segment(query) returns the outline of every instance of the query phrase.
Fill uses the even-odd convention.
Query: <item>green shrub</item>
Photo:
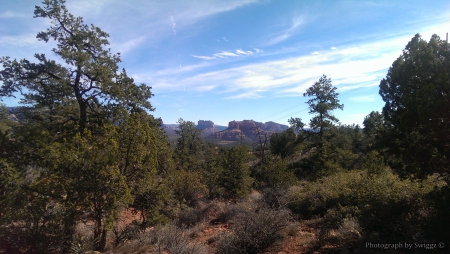
[[[292,185],[296,182],[296,178],[292,170],[288,169],[288,165],[286,161],[280,157],[271,155],[269,155],[259,164],[257,166],[254,171],[255,184],[258,189],[267,188],[286,188]]]
[[[343,221],[350,218],[356,219],[364,230],[366,235],[373,240],[423,240],[423,228],[432,215],[430,211],[432,207],[431,202],[425,196],[434,189],[443,186],[444,182],[435,176],[422,181],[414,180],[403,180],[389,171],[375,174],[368,174],[362,171],[352,171],[339,173],[322,178],[315,182],[305,182],[290,193],[290,209],[308,220],[314,216],[323,216],[324,220],[325,231],[339,228]]]

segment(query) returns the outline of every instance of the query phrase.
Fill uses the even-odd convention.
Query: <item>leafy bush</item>
[[[288,168],[287,162],[283,159],[277,156],[272,156],[268,155],[254,170],[254,175],[256,182],[256,186],[258,189],[265,188],[285,188],[295,183],[296,179],[293,171]]]
[[[402,180],[397,176],[388,171],[378,174],[368,174],[362,171],[353,171],[334,174],[320,179],[316,182],[305,183],[290,193],[290,207],[294,213],[300,214],[307,219],[317,216],[324,216],[325,230],[338,229],[346,219],[353,218],[358,221],[368,237],[372,240],[398,240],[423,240],[423,229],[431,215],[432,203],[426,199],[426,195],[435,189],[446,184],[436,176],[431,177],[424,181],[410,180]]]

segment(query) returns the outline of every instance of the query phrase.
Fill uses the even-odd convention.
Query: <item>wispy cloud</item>
[[[44,44],[44,43],[37,40],[36,38],[36,34],[35,33],[32,33],[28,34],[24,34],[16,36],[0,36],[0,45],[9,46],[22,46],[20,47],[28,46],[28,47],[33,45],[40,44]]]
[[[266,42],[262,43],[262,45],[267,46],[271,46],[279,43],[283,41],[284,41],[292,36],[304,22],[302,17],[297,17],[293,19],[291,24],[290,27],[280,32],[278,32],[270,36],[270,37]]]
[[[235,57],[239,56],[238,54],[228,51],[222,51],[222,52],[214,54],[212,55],[219,58]]]
[[[223,98],[232,99],[254,98],[268,96],[287,97],[300,95],[324,74],[331,78],[333,83],[340,92],[351,90],[362,87],[370,87],[379,85],[379,81],[385,76],[388,68],[398,56],[408,38],[392,38],[377,42],[371,42],[354,45],[342,46],[338,49],[323,50],[318,54],[306,54],[301,56],[241,65],[230,68],[207,72],[185,73],[184,80],[186,87],[197,87],[209,85],[214,85],[216,91],[226,94]],[[176,77],[167,77],[163,81],[159,78],[153,80],[155,88],[164,90],[177,88]],[[232,51],[224,51],[216,54],[225,57],[245,56],[245,50],[239,49]],[[214,59],[219,56],[215,54],[210,56],[194,56],[208,60]],[[362,100],[372,100],[372,97],[362,98],[354,97],[353,101]],[[253,55],[258,51],[254,48]],[[170,83],[175,85],[165,86]]]
[[[247,56],[252,55],[255,53],[258,53],[263,51],[255,48],[255,52],[253,52],[250,50],[245,51],[241,49],[236,49],[238,50],[230,51],[222,51],[218,53],[212,54],[211,56],[207,56],[191,55],[193,57],[205,60],[221,59],[226,58],[243,56]]]
[[[256,99],[264,97],[257,92],[261,92],[259,91],[248,91],[250,92],[246,92],[236,95],[227,97],[224,99]]]
[[[169,17],[171,18],[172,26],[172,30],[174,35],[176,35],[177,34],[175,29],[176,25],[176,24],[172,15]]]
[[[148,43],[154,45],[168,38],[169,36],[178,35],[196,25],[200,26],[200,22],[206,18],[217,14],[232,11],[247,5],[258,3],[261,0],[238,0],[222,1],[218,0],[204,1],[190,1],[170,0],[164,1],[152,0],[148,1],[138,0],[132,2],[128,1],[115,0],[101,1],[80,0],[67,3],[68,8],[74,15],[83,17],[86,23],[92,23],[110,33],[112,38],[117,38],[125,41],[131,38],[137,38],[144,34],[149,39]],[[140,17],[138,18],[111,18],[105,19],[104,16],[113,17]],[[168,25],[173,29],[167,29]],[[138,29],[129,29],[131,28],[140,28]]]
[[[5,11],[7,12],[0,13],[0,19],[15,18],[27,17],[26,16],[26,15],[22,13],[19,13],[11,11]]]
[[[113,41],[111,44],[111,46],[114,50],[115,51],[120,52],[122,56],[127,53],[138,47],[146,40],[146,36],[140,36],[140,37],[132,39],[122,42],[117,42]]]
[[[191,55],[193,57],[205,60],[212,60],[217,58],[214,56],[205,56]]]
[[[242,55],[251,55],[254,53],[251,51],[244,51],[240,49],[239,49],[235,51],[237,52],[235,53]]]

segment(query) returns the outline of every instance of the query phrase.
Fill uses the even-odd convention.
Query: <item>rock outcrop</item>
[[[208,120],[199,120],[197,126],[197,128],[203,130],[203,133],[212,133],[217,132],[217,131],[213,122]]]
[[[280,132],[288,129],[288,126],[272,122],[260,123],[262,122],[256,122],[252,120],[245,120],[241,121],[229,121],[228,128],[222,131],[213,133],[207,137],[213,139],[218,139],[232,141],[238,141],[244,139],[258,140],[258,130],[259,134],[269,136],[275,132]]]
[[[287,130],[289,127],[290,126],[280,124],[270,121],[268,122],[266,122],[262,128],[263,130],[277,133],[280,132]]]
[[[229,130],[228,129],[223,131],[212,133],[212,134],[208,136],[208,138],[213,139],[218,139],[230,141],[235,141],[246,140],[248,139],[241,131],[237,129]]]

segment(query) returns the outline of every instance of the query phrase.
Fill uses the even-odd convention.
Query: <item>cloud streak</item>
[[[262,44],[264,46],[271,46],[279,43],[286,40],[296,33],[299,27],[304,23],[303,18],[299,17],[297,17],[293,19],[291,24],[289,28],[284,30],[285,31],[278,32],[272,35],[268,40],[268,41]]]
[[[0,13],[0,19],[19,18],[25,17],[27,16],[22,13],[19,13],[11,11],[5,11],[7,12]]]
[[[255,51],[253,52],[250,50],[245,51],[241,49],[236,49],[238,50],[230,51],[222,51],[218,53],[212,54],[211,56],[207,56],[191,55],[193,57],[201,59],[206,60],[223,59],[232,57],[249,56],[254,54],[255,53],[259,53],[263,51],[258,49],[254,49]]]
[[[176,25],[176,24],[172,15],[169,17],[171,18],[172,26],[172,30],[174,35],[176,35],[177,34],[175,29]]]

